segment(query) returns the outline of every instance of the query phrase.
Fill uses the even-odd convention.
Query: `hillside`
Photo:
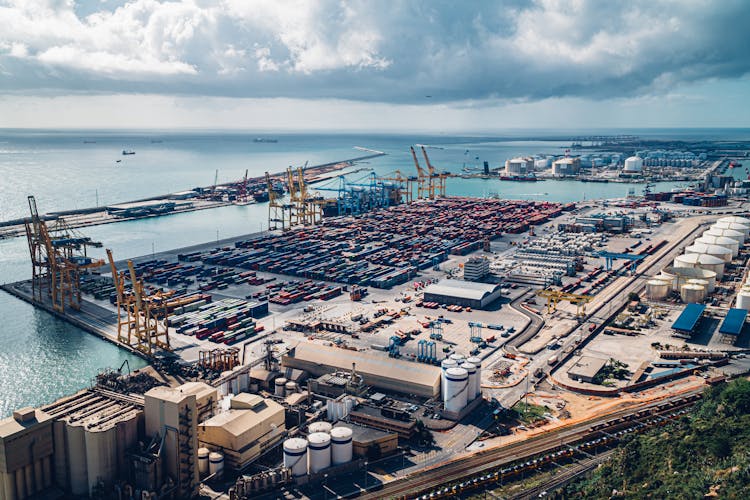
[[[734,499],[750,498],[750,381],[743,379],[709,388],[702,402],[689,414],[675,422],[642,435],[633,436],[619,446],[613,459],[585,478],[578,480],[555,494],[556,498],[623,498],[688,499],[710,497]]]

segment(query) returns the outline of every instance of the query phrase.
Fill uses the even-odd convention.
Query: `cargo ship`
[[[135,155],[135,151],[129,150],[123,150],[122,153],[122,155]]]
[[[278,141],[277,139],[265,138],[255,138],[253,141],[253,142],[258,143],[277,143]]]
[[[507,176],[503,175],[499,177],[499,179],[505,181],[531,182],[535,182],[539,180],[535,175],[519,175]]]

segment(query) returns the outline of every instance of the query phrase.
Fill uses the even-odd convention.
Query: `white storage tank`
[[[449,358],[445,358],[441,363],[442,374],[446,373],[446,370],[450,368],[454,368],[458,366],[458,363],[454,360]],[[443,376],[441,379],[441,389],[442,399],[445,400],[446,386],[446,381]]]
[[[309,470],[311,475],[331,466],[331,437],[329,434],[321,432],[308,434],[309,466]]]
[[[454,360],[458,365],[462,364],[465,360],[465,356],[457,353],[455,353],[450,355],[450,359]]]
[[[461,363],[460,367],[466,370],[469,376],[468,382],[467,393],[467,401],[473,401],[476,396],[476,392],[475,388],[477,384],[477,371],[476,366],[470,363],[466,362],[462,364]]]
[[[482,371],[481,368],[481,359],[477,357],[469,357],[465,362],[473,364],[476,368],[476,381],[474,387],[474,398],[481,396]]]
[[[686,284],[681,286],[680,294],[681,298],[684,303],[702,303],[705,299],[705,289],[703,286],[694,284]]]
[[[294,381],[290,381],[285,384],[285,395],[288,396],[297,392],[297,385]]]
[[[280,377],[275,380],[275,386],[274,395],[280,397],[284,397],[285,395],[285,386],[288,381],[286,378]]]
[[[724,261],[717,257],[704,254],[685,254],[674,258],[674,267],[681,267],[707,269],[715,272],[719,280],[722,278],[724,269]]]
[[[712,271],[698,268],[676,267],[666,267],[656,279],[664,279],[670,282],[673,291],[679,292],[681,286],[686,283],[688,279],[703,279],[709,281],[709,285],[706,291],[710,293],[714,291],[716,284],[716,273]]]
[[[717,222],[732,223],[736,223],[745,225],[750,226],[750,218],[747,218],[739,216],[727,216],[718,219]]]
[[[746,290],[745,291],[743,286],[743,289],[737,294],[736,299],[735,307],[739,309],[743,309],[749,311],[750,311],[750,289]]]
[[[443,374],[446,389],[444,399],[444,406],[447,411],[456,413],[463,409],[467,404],[468,400],[468,387],[469,375],[466,369],[455,367],[446,370]]]
[[[702,254],[715,256],[725,262],[730,262],[732,258],[732,251],[728,248],[722,246],[702,243],[696,243],[685,248],[685,254]]]
[[[643,159],[637,156],[633,156],[626,159],[624,163],[623,171],[627,173],[640,173],[643,168]]]
[[[665,299],[668,295],[671,287],[671,283],[667,281],[659,279],[651,279],[646,284],[646,295],[649,300],[661,300]]]
[[[700,243],[712,245],[718,245],[730,249],[732,257],[737,257],[739,250],[739,243],[734,239],[724,236],[717,236],[709,235],[704,233],[704,235],[699,238],[695,240],[695,244]]]
[[[307,440],[300,438],[291,438],[284,441],[283,448],[283,459],[284,467],[290,469],[294,477],[299,477],[307,474],[307,458],[308,444]]]
[[[201,477],[205,477],[209,471],[209,456],[210,452],[208,448],[202,447],[198,449],[198,463],[199,473]]]
[[[222,473],[224,466],[224,454],[216,452],[211,452],[209,455],[209,475],[217,474]]]
[[[731,238],[736,240],[740,246],[742,245],[746,239],[744,234],[742,232],[731,229],[725,229],[717,228],[713,226],[703,233],[705,234],[703,235],[720,236]]]
[[[694,278],[693,279],[689,279],[686,284],[691,284],[696,285],[703,286],[706,291],[708,291],[708,287],[709,283],[707,280]]]
[[[746,239],[750,233],[750,225],[741,224],[733,222],[717,222],[711,226],[712,228],[723,229],[729,229],[741,232]]]
[[[333,465],[338,465],[350,462],[353,456],[353,432],[351,428],[347,427],[334,427],[330,433],[332,446],[331,451],[331,457]]]
[[[308,433],[330,433],[333,427],[331,423],[323,421],[318,421],[310,424],[308,428]]]

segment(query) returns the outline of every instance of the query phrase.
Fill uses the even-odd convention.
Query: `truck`
[[[558,356],[556,355],[554,355],[547,360],[547,364],[551,366],[556,364],[558,361]]]

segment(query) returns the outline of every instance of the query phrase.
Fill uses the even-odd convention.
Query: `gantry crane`
[[[41,302],[45,300],[45,296],[49,296],[54,310],[64,314],[66,307],[80,311],[81,301],[80,279],[82,272],[105,265],[103,260],[88,258],[87,247],[101,247],[101,243],[96,242],[74,230],[61,217],[49,228],[45,221],[39,216],[35,198],[29,195],[28,200],[31,217],[25,221],[25,225],[32,264],[32,297],[37,301]],[[47,293],[42,292],[46,287]]]
[[[153,356],[157,349],[171,351],[168,329],[166,325],[167,308],[165,298],[170,294],[162,294],[158,292],[152,296],[148,296],[145,291],[143,281],[138,279],[132,261],[127,261],[128,273],[123,272],[118,273],[113,259],[111,249],[106,250],[116,294],[118,340],[123,343],[149,356]],[[126,293],[125,286],[126,278],[130,279],[131,288],[130,293]]]
[[[430,182],[429,177],[422,168],[419,163],[414,148],[410,145],[410,150],[418,175],[417,199],[434,199],[434,185]]]
[[[576,306],[576,315],[579,319],[585,317],[586,313],[586,304],[592,301],[592,296],[568,293],[556,290],[543,289],[538,291],[537,290],[537,295],[547,299],[547,312],[550,313],[557,310],[557,304],[561,301],[566,301]]]
[[[282,203],[279,195],[274,189],[269,173],[265,171],[265,176],[269,198],[269,207],[268,230],[275,230],[280,229],[284,232],[291,227],[291,204]],[[290,187],[290,192],[294,188]]]
[[[425,146],[421,145],[421,149],[427,165],[430,177],[429,180],[431,184],[430,191],[435,195],[441,197],[446,197],[446,180],[451,174],[444,172],[437,173],[430,161]]]
[[[408,177],[402,174],[401,170],[395,170],[392,176],[380,177],[379,179],[383,181],[388,181],[395,182],[397,187],[396,190],[396,195],[398,203],[403,203],[411,204],[413,201],[413,183],[417,181],[418,178],[414,176]]]

